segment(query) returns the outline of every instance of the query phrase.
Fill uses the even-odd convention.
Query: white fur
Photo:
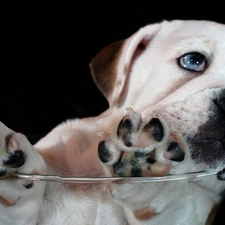
[[[204,21],[164,21],[162,22],[144,27],[125,41],[120,53],[114,80],[115,85],[110,93],[101,90],[109,102],[110,108],[98,116],[91,118],[69,120],[59,125],[32,147],[24,136],[16,133],[8,128],[4,124],[0,124],[0,137],[1,141],[0,166],[4,168],[3,162],[6,157],[8,151],[16,150],[15,145],[26,153],[26,163],[16,170],[20,173],[30,173],[53,174],[68,177],[104,177],[112,175],[107,166],[103,164],[98,157],[98,144],[101,140],[97,133],[103,131],[104,138],[108,138],[114,149],[113,157],[118,157],[118,146],[123,147],[116,135],[118,124],[126,113],[126,108],[131,107],[142,114],[143,125],[151,119],[154,109],[168,124],[167,137],[157,148],[157,160],[168,163],[163,154],[170,134],[179,131],[189,132],[189,128],[193,124],[193,132],[209,118],[204,113],[208,108],[208,102],[204,100],[212,97],[212,90],[225,87],[225,40],[225,25]],[[127,184],[76,184],[36,181],[32,188],[27,189],[22,185],[28,181],[8,178],[0,180],[0,197],[7,201],[0,204],[0,225],[73,225],[157,225],[162,224],[169,225],[190,224],[201,225],[206,224],[211,209],[221,200],[219,194],[225,189],[225,183],[214,176],[200,179],[153,183]],[[179,68],[176,62],[177,58],[183,54],[194,51],[204,53],[213,62],[202,76]],[[199,165],[192,162],[188,147],[184,147],[187,151],[183,162],[169,162],[171,167],[170,173],[182,173],[202,170],[223,170],[223,163],[218,163],[218,168],[211,168],[203,163]],[[182,108],[186,100],[188,109],[194,105],[203,105],[196,120],[189,120],[190,114],[179,114],[176,108]],[[143,220],[135,217],[135,211],[146,207],[154,209],[156,215]],[[131,61],[139,43],[144,39],[148,42],[147,47],[134,62]],[[191,122],[180,127],[174,123],[170,116],[177,112],[182,118]],[[6,143],[5,137],[12,134],[10,141]],[[123,104],[118,104],[124,96]]]

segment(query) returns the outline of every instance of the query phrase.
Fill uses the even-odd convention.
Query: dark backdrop
[[[90,61],[103,47],[112,42],[128,37],[141,27],[147,24],[167,19],[205,19],[225,23],[224,5],[189,2],[181,2],[183,5],[167,5],[155,2],[153,7],[150,1],[110,1],[106,3],[97,3],[93,1],[74,1],[68,4],[57,1],[51,4],[30,4],[4,3],[0,9],[1,18],[0,37],[0,72],[0,94],[1,98],[0,109],[0,120],[14,130],[25,134],[32,143],[34,143],[58,124],[67,119],[77,117],[95,116],[101,112],[108,106],[105,100],[93,83],[88,65]]]
[[[59,123],[68,118],[91,116],[97,115],[107,107],[107,103],[95,86],[92,80],[88,65],[91,59],[104,47],[110,43],[128,37],[141,27],[149,23],[158,22],[164,19],[207,19],[224,22],[225,18],[222,5],[199,4],[190,3],[182,6],[172,5],[162,6],[164,4],[151,6],[147,1],[143,1],[139,6],[138,1],[111,1],[107,3],[96,3],[92,1],[74,1],[70,4],[56,3],[51,5],[29,4],[4,4],[0,9],[1,21],[0,34],[0,72],[0,91],[1,101],[0,120],[14,130],[25,133],[33,143]]]

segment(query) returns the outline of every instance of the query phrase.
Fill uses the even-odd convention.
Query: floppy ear
[[[110,106],[122,104],[122,102],[126,94],[126,90],[129,80],[129,76],[132,66],[134,62],[145,50],[150,41],[154,38],[155,34],[158,32],[161,23],[156,23],[144,27],[139,30],[127,39],[113,43],[109,45],[104,48],[93,58],[89,64],[93,79],[95,83],[99,89],[106,98]]]

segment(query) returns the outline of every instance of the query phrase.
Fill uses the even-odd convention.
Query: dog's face
[[[103,140],[99,145],[99,156],[102,162],[109,166],[113,176],[162,176],[168,174],[186,173],[190,172],[222,170],[225,166],[225,52],[225,25],[207,21],[166,21],[144,27],[127,39],[110,45],[104,49],[92,60],[90,65],[94,80],[101,91],[107,99],[111,108],[120,112],[122,121],[118,121],[118,127],[114,134],[103,134]]]

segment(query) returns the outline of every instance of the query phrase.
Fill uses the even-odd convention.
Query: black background
[[[212,20],[223,23],[225,22],[225,14],[223,5],[189,2],[182,1],[180,5],[165,4],[161,2],[141,1],[108,1],[104,3],[89,1],[72,1],[68,3],[57,1],[51,4],[31,4],[5,3],[0,8],[1,19],[0,36],[0,72],[0,120],[15,131],[24,133],[33,144],[58,124],[66,119],[78,117],[94,116],[102,112],[108,106],[106,101],[93,83],[88,65],[91,59],[105,46],[115,41],[126,38],[131,35],[139,28],[150,23],[175,19],[201,19]]]
[[[48,132],[59,123],[69,118],[92,116],[99,114],[108,106],[106,101],[93,83],[89,69],[89,62],[103,47],[115,41],[129,37],[141,27],[150,23],[174,19],[206,19],[224,23],[225,19],[222,5],[200,4],[167,5],[159,4],[154,6],[146,1],[126,1],[110,1],[106,3],[102,3],[91,1],[77,1],[69,3],[39,4],[5,4],[0,8],[1,21],[0,34],[0,72],[0,95],[1,99],[0,108],[0,120],[14,130],[26,134],[32,143]]]

